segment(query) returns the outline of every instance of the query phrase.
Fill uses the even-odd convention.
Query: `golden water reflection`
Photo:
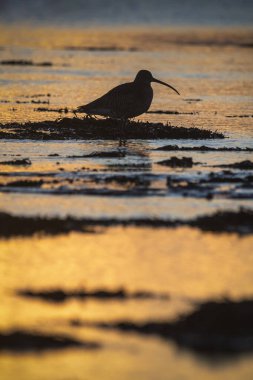
[[[219,298],[225,296],[235,299],[253,296],[253,277],[252,237],[241,238],[234,234],[230,235],[225,234],[215,235],[188,228],[179,228],[174,230],[143,228],[118,228],[99,229],[96,234],[73,233],[54,237],[17,238],[0,242],[0,259],[1,303],[0,316],[1,330],[16,328],[32,329],[53,333],[60,332],[70,334],[80,339],[91,339],[102,343],[101,350],[90,352],[79,350],[67,350],[60,353],[28,354],[18,356],[2,355],[0,361],[2,375],[1,379],[14,379],[18,372],[20,379],[82,379],[86,378],[127,379],[138,372],[138,379],[176,379],[180,378],[195,379],[229,379],[248,378],[253,369],[252,362],[247,355],[232,362],[215,365],[201,360],[190,352],[180,350],[171,343],[154,338],[145,338],[132,334],[107,332],[86,328],[75,328],[68,325],[71,319],[76,318],[82,321],[115,320],[123,319],[144,321],[150,319],[174,319],[179,315],[192,309],[191,301],[199,299]],[[37,300],[23,299],[14,294],[17,289],[26,288],[37,290],[56,288],[68,291],[81,288],[92,289],[102,288],[113,289],[122,287],[129,291],[146,290],[157,292],[166,292],[172,296],[169,300],[151,300],[107,301],[91,300],[83,301],[72,299],[61,304],[48,303]],[[165,377],[169,370],[170,376]]]
[[[28,325],[35,321],[37,310],[40,318],[48,316],[49,309],[59,316],[63,312],[71,315],[72,309],[79,312],[80,302],[72,301],[57,308],[47,307],[39,302],[21,300],[13,294],[18,288],[29,288],[35,290],[54,288],[71,290],[83,287],[90,289],[104,288],[112,289],[123,287],[130,291],[147,290],[155,292],[166,292],[174,298],[195,300],[226,296],[236,298],[251,296],[253,292],[252,275],[253,277],[252,237],[240,238],[234,234],[228,238],[226,234],[215,235],[188,228],[175,229],[127,228],[116,227],[93,234],[84,234],[72,233],[68,236],[23,238],[0,242],[1,274],[1,285],[5,307],[1,309],[1,325],[6,327],[19,323]],[[108,319],[126,313],[127,317],[146,318],[167,315],[166,302],[157,300],[150,302],[163,303],[163,307],[151,309],[147,300],[144,314],[140,306],[136,307],[134,301],[129,301],[127,307],[110,302],[108,314],[106,306],[90,302],[84,303],[86,318],[95,318],[99,316]],[[11,319],[10,314],[12,307],[16,310]],[[171,305],[168,301],[168,308],[171,309]]]

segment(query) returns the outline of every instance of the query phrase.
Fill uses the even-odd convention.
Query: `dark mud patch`
[[[31,104],[48,104],[51,102],[48,100],[31,100]]]
[[[221,232],[226,232],[231,233],[235,232],[240,234],[245,235],[249,234],[253,232],[253,210],[241,208],[239,212],[227,211],[219,211],[213,215],[207,216],[201,216],[196,218],[196,219],[189,222],[189,225],[200,228],[202,231]]]
[[[28,298],[36,299],[40,299],[44,301],[56,303],[61,303],[73,299],[83,300],[90,299],[103,300],[101,301],[112,300],[125,301],[133,299],[139,300],[154,299],[161,299],[168,300],[170,295],[164,294],[160,294],[147,291],[137,291],[132,293],[128,292],[124,289],[112,290],[103,289],[99,289],[92,291],[87,291],[84,289],[77,290],[68,292],[60,289],[49,290],[39,291],[35,291],[27,289],[23,289],[18,291],[17,290],[17,295]]]
[[[23,159],[18,159],[10,161],[4,161],[0,162],[0,165],[6,165],[23,166],[30,166],[32,164],[29,158],[25,158]]]
[[[14,103],[19,104],[27,104],[30,102],[28,101],[22,101],[18,100]]]
[[[194,219],[187,220],[173,219],[175,220],[165,219],[152,219],[148,218],[124,219],[115,219],[111,218],[93,219],[89,218],[81,219],[77,219],[69,217],[65,219],[53,218],[49,219],[40,217],[30,217],[14,216],[5,212],[0,213],[0,236],[7,238],[14,236],[30,236],[37,233],[51,234],[52,235],[66,233],[73,231],[86,232],[94,232],[94,227],[124,226],[149,227],[158,228],[163,227],[170,228],[174,228],[182,226],[189,226],[197,228],[203,231],[208,231],[216,233],[220,233],[224,232],[231,233],[236,233],[240,235],[245,235],[253,233],[253,210],[241,208],[239,211],[219,211],[211,215],[200,216]]]
[[[119,151],[96,151],[86,155],[79,155],[68,156],[68,158],[122,158],[126,157],[127,153],[126,151],[122,151],[118,150]]]
[[[129,181],[125,183],[125,189],[115,188],[90,188],[88,187],[74,188],[70,185],[70,186],[64,184],[53,189],[42,188],[38,188],[34,187],[32,189],[28,187],[24,189],[24,188],[3,186],[0,186],[0,191],[6,193],[10,192],[21,193],[34,193],[36,188],[36,193],[42,194],[65,195],[78,195],[95,196],[99,197],[103,196],[112,197],[128,197],[145,196],[149,195],[150,196],[155,195],[155,193],[159,193],[159,190],[150,190],[148,195],[148,188],[144,186],[139,186],[133,181],[129,180]],[[59,172],[64,172],[64,168],[59,168]],[[68,181],[70,184],[72,182]]]
[[[253,162],[249,160],[245,160],[245,161],[238,162],[230,164],[218,165],[218,167],[227,168],[235,169],[246,170],[253,170]]]
[[[253,351],[253,300],[245,300],[236,302],[230,301],[220,302],[211,301],[201,304],[196,310],[189,314],[181,317],[176,321],[172,322],[162,321],[150,321],[137,323],[128,321],[93,323],[98,328],[118,330],[126,332],[135,332],[141,334],[158,336],[166,340],[172,340],[177,343],[180,347],[190,349],[196,351],[201,354],[217,354],[221,353],[234,354],[244,352]]]
[[[116,172],[127,172],[132,171],[130,172],[146,171],[150,171],[152,168],[152,164],[150,163],[128,163],[124,164],[112,164],[108,165],[109,170],[112,170]]]
[[[148,178],[144,176],[134,175],[109,175],[111,176],[107,176],[100,180],[99,178],[98,181],[101,181],[107,183],[116,183],[120,185],[129,185],[149,187],[150,183],[151,185],[151,180]]]
[[[252,113],[251,115],[242,114],[244,115],[228,115],[225,117],[230,118],[253,118],[253,117]]]
[[[199,98],[185,98],[187,99],[183,99],[183,101],[187,102],[191,102],[189,103],[194,102],[199,102],[203,100]]]
[[[190,168],[192,167],[194,163],[192,158],[190,157],[185,157],[179,158],[175,156],[174,156],[169,159],[157,162],[157,164],[173,168],[178,168],[176,167],[183,168]]]
[[[199,198],[205,198],[209,200],[213,199],[213,198],[219,194],[216,189],[217,186],[211,186],[208,182],[203,184],[199,182],[190,181],[182,180],[178,179],[178,180],[168,177],[167,180],[167,186],[169,190],[169,192],[171,192],[175,195],[184,197]]]
[[[19,330],[15,330],[8,332],[0,332],[0,350],[15,352],[45,351],[48,350],[56,350],[68,348],[73,348],[77,347],[85,349],[96,349],[100,347],[99,343],[86,341],[81,341],[66,335],[49,335],[45,334]]]
[[[253,148],[248,147],[244,148],[236,147],[217,147],[217,148],[205,146],[204,145],[202,146],[180,147],[177,145],[165,145],[167,146],[162,146],[155,149],[153,150],[164,151],[199,151],[203,152],[216,151],[229,152],[233,151],[244,152],[253,152]]]
[[[31,60],[28,60],[18,59],[16,60],[4,60],[0,61],[1,66],[2,65],[27,66],[39,66],[44,67],[53,66],[52,62],[46,62],[48,61],[42,62],[38,62],[36,63]]]
[[[160,114],[177,115],[195,115],[199,113],[197,112],[181,112],[177,111],[163,110],[157,110],[153,111],[148,111],[145,113],[150,114]]]
[[[132,52],[138,51],[139,49],[135,47],[131,47],[125,48],[127,47],[113,46],[67,46],[63,49],[67,50],[78,51],[82,51],[101,52],[115,52],[119,51],[119,52],[123,51]]]
[[[247,175],[243,176],[240,174],[236,174],[229,170],[224,170],[220,172],[210,172],[207,179],[205,181],[204,179],[200,180],[201,183],[205,182],[210,183],[214,183],[218,182],[225,183],[252,183],[253,181],[253,176],[251,175]]]
[[[4,156],[12,156],[19,157],[22,155],[18,154],[11,154],[7,153],[9,154],[6,153],[1,154]]]
[[[217,40],[217,38],[201,38],[196,39],[196,37],[192,38],[193,37],[185,38],[178,38],[174,39],[173,37],[169,39],[168,39],[167,43],[173,43],[177,45],[187,46],[215,47],[219,48],[226,47],[253,48],[252,38],[248,41],[240,41],[228,38]]]
[[[50,219],[44,218],[13,216],[9,214],[5,213],[0,213],[0,236],[8,237],[15,236],[30,236],[34,234],[45,234],[54,235],[64,233],[68,233],[72,231],[88,232],[92,232],[91,228],[88,228],[87,224],[80,220],[77,220],[69,217],[65,219],[53,218]]]
[[[33,98],[46,97],[50,97],[52,96],[51,93],[44,94],[40,93],[41,94],[26,95],[22,95],[22,97],[27,98]]]
[[[44,181],[42,180],[16,180],[18,181],[13,181],[5,183],[4,185],[0,184],[1,188],[2,186],[11,187],[20,187],[24,188],[29,187],[41,187],[43,185]]]
[[[50,112],[64,114],[62,113],[66,114],[70,112],[67,107],[63,108],[52,109],[45,107],[37,107],[39,108],[35,108],[34,111],[39,112]],[[49,104],[49,103],[50,102],[46,103]]]
[[[107,140],[124,138],[125,139],[213,139],[217,138],[220,139],[225,137],[222,133],[214,132],[210,130],[195,128],[176,127],[159,123],[138,122],[130,121],[122,132],[122,124],[119,120],[109,119],[96,119],[87,117],[83,119],[73,118],[64,118],[60,120],[53,121],[31,122],[22,124],[16,123],[0,124],[0,138],[5,139],[22,139],[45,140],[64,140],[73,139],[77,140],[82,139],[103,139]]]
[[[183,175],[181,176],[167,176],[167,185],[169,192],[179,196],[197,198],[205,198],[210,200],[214,198],[239,199],[253,199],[253,176],[231,173],[229,170],[216,173],[212,172],[203,178],[197,178],[190,180]]]

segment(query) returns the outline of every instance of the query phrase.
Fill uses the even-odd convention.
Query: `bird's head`
[[[140,70],[137,74],[135,78],[134,82],[138,83],[142,83],[149,84],[152,82],[158,83],[168,87],[175,91],[178,95],[180,95],[178,91],[173,87],[170,85],[155,78],[153,76],[151,72],[147,70]]]

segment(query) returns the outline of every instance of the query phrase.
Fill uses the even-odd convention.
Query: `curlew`
[[[90,116],[95,115],[119,119],[126,122],[129,119],[140,115],[148,111],[153,99],[153,90],[151,86],[151,81],[168,87],[178,94],[180,93],[172,86],[153,77],[150,71],[146,70],[140,70],[137,74],[133,82],[122,84],[112,89],[104,95],[88,104],[78,107],[76,112],[85,113]]]

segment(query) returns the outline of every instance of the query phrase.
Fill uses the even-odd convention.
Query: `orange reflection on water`
[[[11,294],[21,288],[29,288],[35,290],[55,288],[66,290],[78,289],[82,287],[91,289],[104,288],[113,289],[123,287],[130,291],[147,290],[155,292],[166,292],[174,297],[194,299],[198,298],[202,299],[227,296],[234,298],[246,297],[253,295],[253,261],[251,250],[253,237],[242,238],[232,235],[228,238],[226,234],[216,235],[186,228],[172,230],[143,228],[108,228],[105,232],[94,234],[83,234],[71,233],[69,236],[23,238],[0,242],[1,275],[1,285],[5,307],[1,309],[1,324],[5,326],[17,323],[28,324],[33,322],[38,308],[42,317],[42,310],[37,303],[28,302],[28,309],[22,307],[24,302]],[[96,313],[92,311],[92,302],[85,317],[96,318],[97,313],[106,318],[111,318],[123,313],[121,309],[118,313],[114,305],[112,309],[113,313],[107,314],[105,307],[95,307]],[[147,316],[143,315],[141,308],[135,308],[133,303],[131,308],[125,308],[128,316],[146,318],[150,317],[149,313],[155,317],[154,310],[146,308]],[[158,316],[165,316],[169,309],[157,310]],[[19,311],[10,319],[10,307],[16,310],[20,307]],[[46,307],[44,317],[48,316]],[[71,314],[71,308],[67,311]]]
[[[144,26],[118,27],[104,27],[103,26],[78,28],[58,27],[39,27],[24,25],[14,26],[0,25],[0,42],[2,46],[22,46],[42,48],[91,47],[118,47],[128,49],[134,47],[138,49],[167,50],[169,44],[190,44],[195,43],[210,45],[217,43],[222,46],[239,43],[250,44],[252,41],[253,32],[252,28],[246,27],[228,27],[220,29],[213,27],[174,26],[170,27],[152,26],[152,28],[148,28]]]
[[[252,369],[252,362],[249,357],[245,356],[229,365],[224,364],[216,367],[207,362],[198,360],[191,352],[178,351],[172,343],[153,338],[138,337],[134,334],[122,334],[91,329],[70,327],[69,321],[74,318],[81,320],[116,320],[123,319],[144,321],[150,319],[173,319],[180,314],[192,310],[190,300],[216,298],[227,296],[234,298],[252,296],[253,292],[252,237],[239,238],[235,235],[203,233],[195,229],[185,228],[172,229],[126,228],[117,227],[101,230],[94,234],[73,233],[55,237],[18,238],[0,241],[0,259],[1,303],[0,316],[1,330],[16,327],[58,333],[70,334],[80,339],[90,339],[100,342],[103,347],[96,352],[69,350],[59,353],[50,353],[41,355],[29,354],[13,357],[7,354],[1,356],[0,361],[4,380],[14,378],[19,373],[19,379],[62,379],[63,373],[68,378],[83,379],[84,373],[90,378],[117,380],[115,379],[129,379],[129,374],[138,372],[138,379],[164,379],[164,374],[170,371],[172,380],[187,375],[187,379],[201,378],[207,380],[212,379],[215,373],[215,379],[237,379],[242,376],[248,376]],[[165,292],[171,295],[170,300],[130,300],[126,302],[93,300],[82,301],[73,299],[61,304],[48,303],[37,300],[23,299],[15,294],[17,289],[26,288],[37,290],[56,288],[68,291],[81,288],[92,289],[117,289],[123,286],[127,291],[146,290],[157,292]]]

